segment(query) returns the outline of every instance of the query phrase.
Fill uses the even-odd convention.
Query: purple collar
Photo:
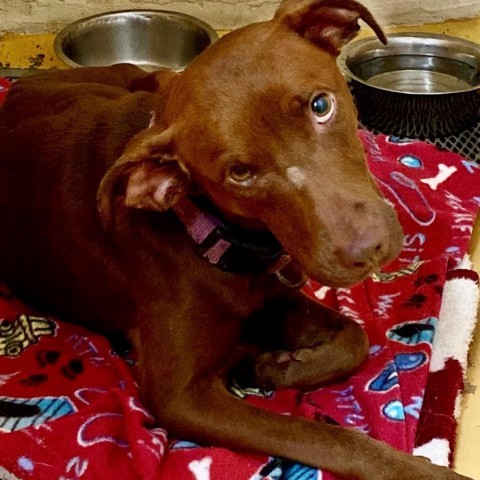
[[[199,255],[216,267],[228,272],[240,274],[256,273],[267,271],[276,274],[280,282],[290,287],[301,287],[307,279],[291,262],[290,256],[285,253],[281,245],[271,232],[258,231],[247,229],[231,223],[221,218],[221,213],[204,197],[189,198],[184,196],[172,209],[183,224],[192,239],[198,247]]]

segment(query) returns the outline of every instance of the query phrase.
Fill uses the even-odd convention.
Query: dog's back
[[[123,276],[105,239],[104,231],[97,212],[96,191],[105,172],[118,157],[129,139],[149,124],[153,102],[153,94],[142,91],[131,93],[129,89],[135,79],[146,75],[131,64],[108,69],[88,70],[88,83],[82,77],[82,70],[52,73],[19,80],[12,87],[0,112],[0,222],[2,234],[0,238],[0,263],[2,267],[2,278],[15,286],[32,300],[40,300],[82,320],[89,319],[94,327],[99,318],[105,318],[105,310],[121,319],[122,296],[111,298],[119,291]],[[95,76],[102,80],[95,84]]]

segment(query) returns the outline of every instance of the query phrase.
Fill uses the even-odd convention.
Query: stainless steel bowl
[[[110,12],[81,19],[69,25],[59,32],[54,41],[54,49],[59,58],[68,65],[73,67],[88,66],[104,66],[119,63],[132,63],[148,71],[160,69],[182,70],[197,55],[212,43],[218,39],[218,35],[209,25],[194,17],[176,12],[157,10],[126,10],[124,11]]]
[[[383,132],[416,138],[425,137],[439,137],[457,133],[479,122],[480,100],[480,45],[462,39],[441,35],[414,33],[388,35],[388,45],[384,46],[375,37],[354,42],[345,47],[339,59],[340,68],[351,81],[352,90],[362,123]]]

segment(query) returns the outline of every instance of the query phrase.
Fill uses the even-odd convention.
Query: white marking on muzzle
[[[289,180],[297,189],[301,189],[305,183],[306,179],[306,175],[302,169],[298,167],[294,166],[292,166],[287,169],[286,173]]]

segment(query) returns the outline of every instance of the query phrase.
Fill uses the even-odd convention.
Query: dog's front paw
[[[283,350],[263,353],[256,358],[254,370],[257,385],[263,388],[271,389],[280,388],[296,388],[300,390],[312,389],[321,385],[330,380],[331,372],[326,372],[325,367],[324,354],[322,346],[310,348],[303,348],[293,351],[289,351]]]
[[[360,355],[353,353],[335,356],[335,347],[331,345],[318,345],[310,348],[301,348],[292,351],[282,350],[262,353],[256,358],[254,370],[257,385],[263,388],[271,389],[280,388],[295,388],[299,390],[308,391],[345,378],[349,376],[361,362]]]
[[[308,357],[312,358],[312,354],[303,353],[300,356],[299,351],[291,352],[284,350],[280,350],[275,352],[267,352],[263,353],[256,358],[254,369],[255,375],[255,382],[260,388],[272,389],[284,387],[290,388],[299,387],[298,381],[301,381],[305,374],[305,370],[308,366],[310,362]]]

